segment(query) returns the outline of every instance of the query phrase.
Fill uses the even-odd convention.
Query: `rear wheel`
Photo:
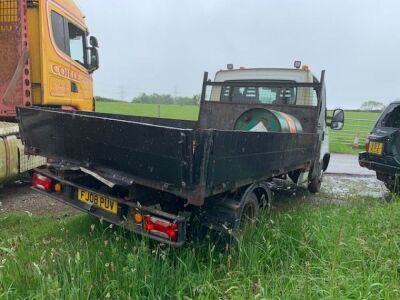
[[[384,182],[385,185],[388,190],[392,193],[398,193],[400,192],[399,190],[399,186],[392,182],[386,182],[388,181]]]
[[[399,185],[399,181],[396,176],[396,175],[389,174],[378,172],[375,174],[377,175],[377,179],[383,182],[388,190],[392,193],[398,193],[400,192]]]
[[[260,210],[257,196],[253,193],[251,193],[247,197],[241,210],[238,215],[239,219],[238,224],[234,227],[236,227],[235,233],[240,235],[240,234],[244,232],[248,229],[254,227],[255,223],[256,222],[259,215],[259,210]]]
[[[308,186],[308,190],[312,193],[317,193],[320,191],[323,179],[323,175],[324,173],[321,168],[320,172],[319,170],[319,175],[314,177],[311,181]]]
[[[211,205],[206,205],[200,209],[193,211],[190,224],[193,238],[194,237],[198,236],[199,232],[202,232],[201,228],[207,228],[207,231],[212,234],[217,234],[217,237],[223,242],[233,243],[239,240],[254,227],[259,216],[262,207],[268,209],[272,196],[269,191],[265,191],[265,194],[258,190],[247,193],[234,195],[230,198],[224,198],[220,201]]]

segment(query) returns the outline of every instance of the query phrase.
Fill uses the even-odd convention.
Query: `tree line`
[[[383,103],[378,101],[374,101],[370,100],[372,101],[366,101],[362,103],[360,110],[365,111],[382,111],[385,107],[386,105]]]
[[[158,104],[168,104],[191,105],[195,105],[199,104],[200,100],[200,95],[195,95],[191,97],[185,96],[173,96],[169,94],[159,94],[155,93],[149,94],[143,93],[133,98],[132,103]]]
[[[167,104],[190,105],[198,105],[200,102],[200,95],[188,96],[173,96],[169,94],[159,94],[155,93],[149,94],[143,93],[131,99],[131,103],[154,104]],[[110,98],[100,96],[96,96],[96,101],[101,102],[125,102],[127,101],[118,100]]]

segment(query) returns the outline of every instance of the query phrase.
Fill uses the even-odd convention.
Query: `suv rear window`
[[[378,123],[377,127],[385,127],[400,128],[400,104],[391,104],[385,111],[382,115]]]

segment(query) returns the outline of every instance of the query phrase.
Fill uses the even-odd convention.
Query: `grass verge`
[[[266,216],[259,221],[257,228],[235,247],[217,247],[208,239],[198,242],[191,242],[183,249],[174,249],[144,240],[133,234],[101,224],[97,220],[85,215],[61,218],[29,216],[25,214],[0,215],[0,299],[30,298],[43,299],[136,299],[140,298],[163,299],[251,299],[255,298],[316,299],[347,299],[352,298],[375,299],[399,299],[400,259],[400,201],[390,202],[362,198],[353,201],[347,206],[304,207],[282,212],[274,212],[271,217]]]

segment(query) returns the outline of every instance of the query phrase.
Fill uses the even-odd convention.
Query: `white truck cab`
[[[328,167],[330,159],[328,127],[329,121],[326,114],[327,110],[326,105],[326,94],[323,71],[319,81],[305,64],[302,68],[301,64],[294,68],[244,68],[234,69],[232,65],[228,65],[227,69],[218,71],[215,76],[214,82],[258,82],[271,82],[282,83],[284,86],[278,87],[261,86],[253,87],[232,87],[232,91],[222,86],[214,86],[209,94],[209,101],[224,101],[224,96],[231,96],[230,100],[239,102],[248,101],[264,104],[278,105],[272,109],[280,111],[279,105],[316,107],[320,105],[319,110],[317,130],[320,139],[319,148],[319,165],[317,171],[309,169],[301,173],[296,183],[301,186],[308,186],[310,190],[315,192],[319,190],[323,174]],[[284,83],[289,83],[308,84],[319,83],[321,88],[318,90],[308,87],[294,86],[289,88],[285,87]],[[259,131],[266,130],[266,127],[257,125],[252,131]],[[319,176],[313,176],[319,180],[310,180],[310,172],[317,172]],[[339,110],[334,113],[337,115],[341,114],[344,118],[343,111]],[[339,122],[339,127],[333,129],[341,129],[343,122]]]

